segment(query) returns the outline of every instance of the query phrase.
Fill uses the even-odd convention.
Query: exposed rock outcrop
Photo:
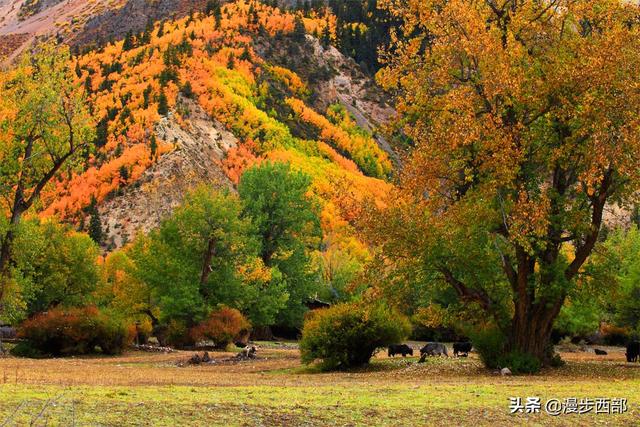
[[[154,228],[178,206],[189,191],[201,184],[205,184],[220,188],[233,188],[232,184],[221,169],[221,161],[228,150],[237,145],[237,139],[218,123],[212,122],[202,110],[194,102],[188,102],[188,107],[191,111],[191,117],[181,126],[172,114],[162,119],[155,128],[159,139],[175,144],[174,151],[164,155],[134,183],[125,188],[122,194],[103,203],[99,208],[100,216],[104,219],[103,228],[106,234],[105,243],[108,249],[120,247],[134,238],[139,231],[147,232]]]

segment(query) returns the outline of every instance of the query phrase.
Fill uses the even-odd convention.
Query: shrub
[[[306,364],[319,360],[323,369],[340,369],[364,365],[369,362],[376,349],[400,342],[408,336],[411,330],[409,321],[405,317],[381,304],[369,305],[362,303],[342,303],[327,309],[318,310],[305,321],[300,346],[302,361]]]
[[[483,364],[490,369],[495,369],[503,367],[504,365],[501,366],[501,359],[504,354],[506,345],[506,338],[503,333],[496,328],[490,328],[473,332],[470,334],[474,347],[478,353]]]
[[[515,351],[508,352],[507,345],[507,338],[501,331],[496,328],[489,328],[478,331],[472,332],[471,336],[474,347],[478,353],[483,364],[490,369],[509,368],[513,374],[527,374],[534,373],[540,370],[542,364],[540,360],[531,354]],[[550,359],[560,367],[562,362],[559,356],[550,354]],[[552,353],[552,347],[549,352]]]
[[[179,348],[193,346],[195,343],[190,334],[186,323],[180,320],[172,320],[163,329],[161,334],[162,338],[160,341],[162,345],[167,345]]]
[[[98,347],[104,354],[120,354],[133,338],[128,332],[126,323],[116,317],[106,315],[102,313],[95,307],[83,307],[85,308],[55,309],[39,314],[24,322],[19,329],[19,337],[24,338],[32,349],[44,355],[62,355],[85,354],[96,352]]]
[[[513,374],[530,374],[538,372],[542,365],[540,360],[531,354],[517,351],[513,351],[500,357],[500,363],[501,367],[508,367]]]
[[[43,353],[28,342],[23,341],[16,344],[10,351],[12,355],[17,357],[37,359],[47,357]]]
[[[625,345],[629,339],[629,333],[627,328],[619,327],[613,325],[607,324],[603,324],[600,329],[600,332],[606,345],[619,346]]]
[[[211,340],[217,348],[225,348],[236,339],[242,339],[247,336],[251,325],[241,312],[235,309],[227,307],[223,307],[215,311],[211,312],[207,319],[195,327],[191,331],[191,336],[194,341]]]
[[[123,321],[113,317],[101,316],[96,325],[96,329],[95,344],[100,347],[102,353],[112,355],[121,354],[127,346],[134,342],[136,330],[134,325],[128,325]]]
[[[22,324],[19,333],[19,337],[24,338],[35,348],[44,353],[55,355],[82,354],[89,353],[95,345],[93,333],[94,333],[96,320],[98,316],[98,310],[94,307],[67,310],[55,309],[36,315]]]

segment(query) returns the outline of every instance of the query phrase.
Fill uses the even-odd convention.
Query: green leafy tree
[[[11,285],[13,252],[12,248],[17,227],[25,213],[34,206],[44,188],[65,169],[73,168],[81,158],[77,155],[87,149],[94,138],[94,127],[88,111],[84,90],[78,83],[70,66],[68,48],[43,43],[22,56],[16,69],[0,74],[0,165],[0,197],[3,215],[7,225],[0,239],[0,317],[6,289]]]
[[[602,243],[587,267],[589,275],[588,290],[596,294],[596,298],[592,298],[586,306],[596,304],[599,321],[605,321],[627,329],[633,335],[640,337],[640,231],[637,227],[633,226],[628,230],[619,229],[610,234],[606,241]],[[607,292],[603,294],[602,290],[606,288]]]
[[[292,171],[288,164],[267,162],[249,169],[242,176],[238,188],[240,196],[244,204],[244,216],[251,219],[255,225],[260,241],[260,253],[265,266],[278,269],[281,273],[289,294],[288,307],[279,317],[279,322],[284,325],[293,326],[301,325],[306,300],[318,290],[319,275],[312,261],[312,253],[318,250],[321,238],[317,205],[309,195],[310,177],[300,172]]]
[[[67,226],[52,222],[44,222],[30,221],[28,226],[37,227],[37,236],[45,244],[38,256],[29,261],[33,270],[32,280],[35,286],[34,296],[28,307],[30,315],[57,306],[76,306],[85,304],[90,300],[92,291],[96,288],[99,278],[99,268],[97,262],[99,255],[99,249],[95,242],[86,234],[73,231]]]
[[[180,92],[183,96],[187,98],[192,99],[194,98],[194,93],[190,82],[186,81],[183,85],[180,90]]]
[[[152,134],[150,138],[150,155],[152,160],[155,160],[157,155],[158,146],[157,141],[155,134]]]
[[[208,0],[206,4],[205,11],[207,15],[212,15],[216,17],[216,19],[220,19],[221,17],[221,5],[219,0]]]
[[[328,48],[331,44],[331,33],[329,25],[327,24],[323,29],[321,36],[321,41],[322,45],[324,48]]]
[[[232,71],[235,67],[235,56],[233,52],[230,52],[228,56],[227,64],[227,68]]]
[[[157,108],[158,112],[161,116],[165,116],[168,114],[169,110],[168,100],[164,91],[161,91],[158,98],[158,106]]]
[[[299,41],[297,42],[302,42],[305,40],[306,34],[306,30],[303,19],[300,15],[297,15],[295,20],[294,29],[292,36],[293,36],[294,40]]]
[[[135,43],[133,33],[129,30],[126,34],[123,44],[123,48],[121,48],[125,51],[129,51],[135,47]]]
[[[190,327],[204,318],[217,304],[224,304],[247,313],[255,324],[270,324],[284,304],[287,297],[284,288],[276,281],[272,281],[272,273],[264,267],[259,257],[259,243],[255,237],[250,220],[241,218],[242,207],[239,198],[227,192],[213,192],[205,188],[200,188],[186,198],[184,205],[176,210],[173,216],[162,223],[159,229],[136,241],[130,255],[137,268],[133,275],[149,288],[155,305],[159,306],[162,322],[177,321]]]
[[[108,141],[109,130],[108,128],[109,124],[109,120],[107,116],[106,116],[99,120],[96,127],[96,131],[94,143],[96,147],[100,148],[106,145]]]
[[[97,202],[95,197],[91,197],[91,202],[88,208],[87,212],[90,216],[89,229],[89,235],[93,241],[99,245],[102,244],[104,237],[101,218],[97,206]]]
[[[34,314],[56,306],[68,306],[81,305],[88,302],[99,281],[99,268],[97,263],[99,252],[97,245],[85,234],[73,231],[70,227],[53,221],[40,221],[36,219],[30,219],[21,222],[17,228],[14,242],[13,279],[17,285],[15,290],[5,302],[5,319],[14,322],[18,322]]]

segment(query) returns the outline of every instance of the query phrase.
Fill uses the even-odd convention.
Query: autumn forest
[[[91,423],[95,408],[113,406],[98,423],[119,425],[146,418],[144,408],[131,409],[127,393],[138,394],[140,400],[165,409],[147,425],[220,423],[282,425],[371,424],[366,411],[376,409],[376,424],[395,425],[400,415],[424,416],[424,425],[482,422],[481,408],[501,425],[529,421],[526,413],[507,409],[510,378],[546,398],[570,397],[565,377],[582,382],[587,397],[603,392],[630,400],[625,423],[638,416],[637,394],[623,394],[639,383],[640,341],[640,7],[622,0],[534,0],[157,1],[152,5],[136,0],[88,5],[42,1],[15,2],[0,28],[0,126],[0,370],[16,365],[15,383],[0,389],[13,397],[0,404],[0,420],[12,425],[71,422],[62,397],[46,397],[71,384],[87,386],[96,395],[79,398],[79,424]],[[235,411],[241,404],[247,420],[227,419],[224,410],[206,414],[165,403],[161,390],[170,385],[204,387]],[[326,412],[325,397],[352,391],[344,373],[360,384],[363,395],[345,407]],[[436,383],[464,401],[462,408],[433,406]],[[97,375],[86,381],[76,365],[57,368],[39,363],[67,363],[77,358]],[[107,368],[112,361],[132,368],[121,377]],[[392,387],[399,397],[383,402],[380,388]],[[490,389],[487,395],[474,394],[461,381]],[[298,405],[279,409],[269,396]],[[626,384],[620,388],[604,386],[610,376]],[[21,409],[21,401],[43,406],[41,411]],[[243,394],[253,386],[262,387],[258,397]],[[178,402],[193,399],[172,388]],[[215,387],[229,385],[229,396]],[[194,409],[206,403],[194,397]]]

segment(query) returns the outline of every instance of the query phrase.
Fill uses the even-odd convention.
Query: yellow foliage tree
[[[628,203],[638,189],[640,165],[640,96],[638,74],[640,67],[640,11],[637,5],[615,0],[578,1],[560,0],[545,1],[387,0],[386,4],[404,23],[404,31],[379,78],[384,85],[401,93],[398,105],[406,133],[416,144],[403,176],[403,195],[398,204],[397,240],[412,244],[399,245],[431,274],[431,279],[451,286],[463,303],[475,303],[494,316],[508,338],[506,350],[527,353],[546,361],[551,328],[567,296],[581,276],[581,270],[597,242],[606,203]],[[568,243],[575,248],[569,257],[561,249]]]

